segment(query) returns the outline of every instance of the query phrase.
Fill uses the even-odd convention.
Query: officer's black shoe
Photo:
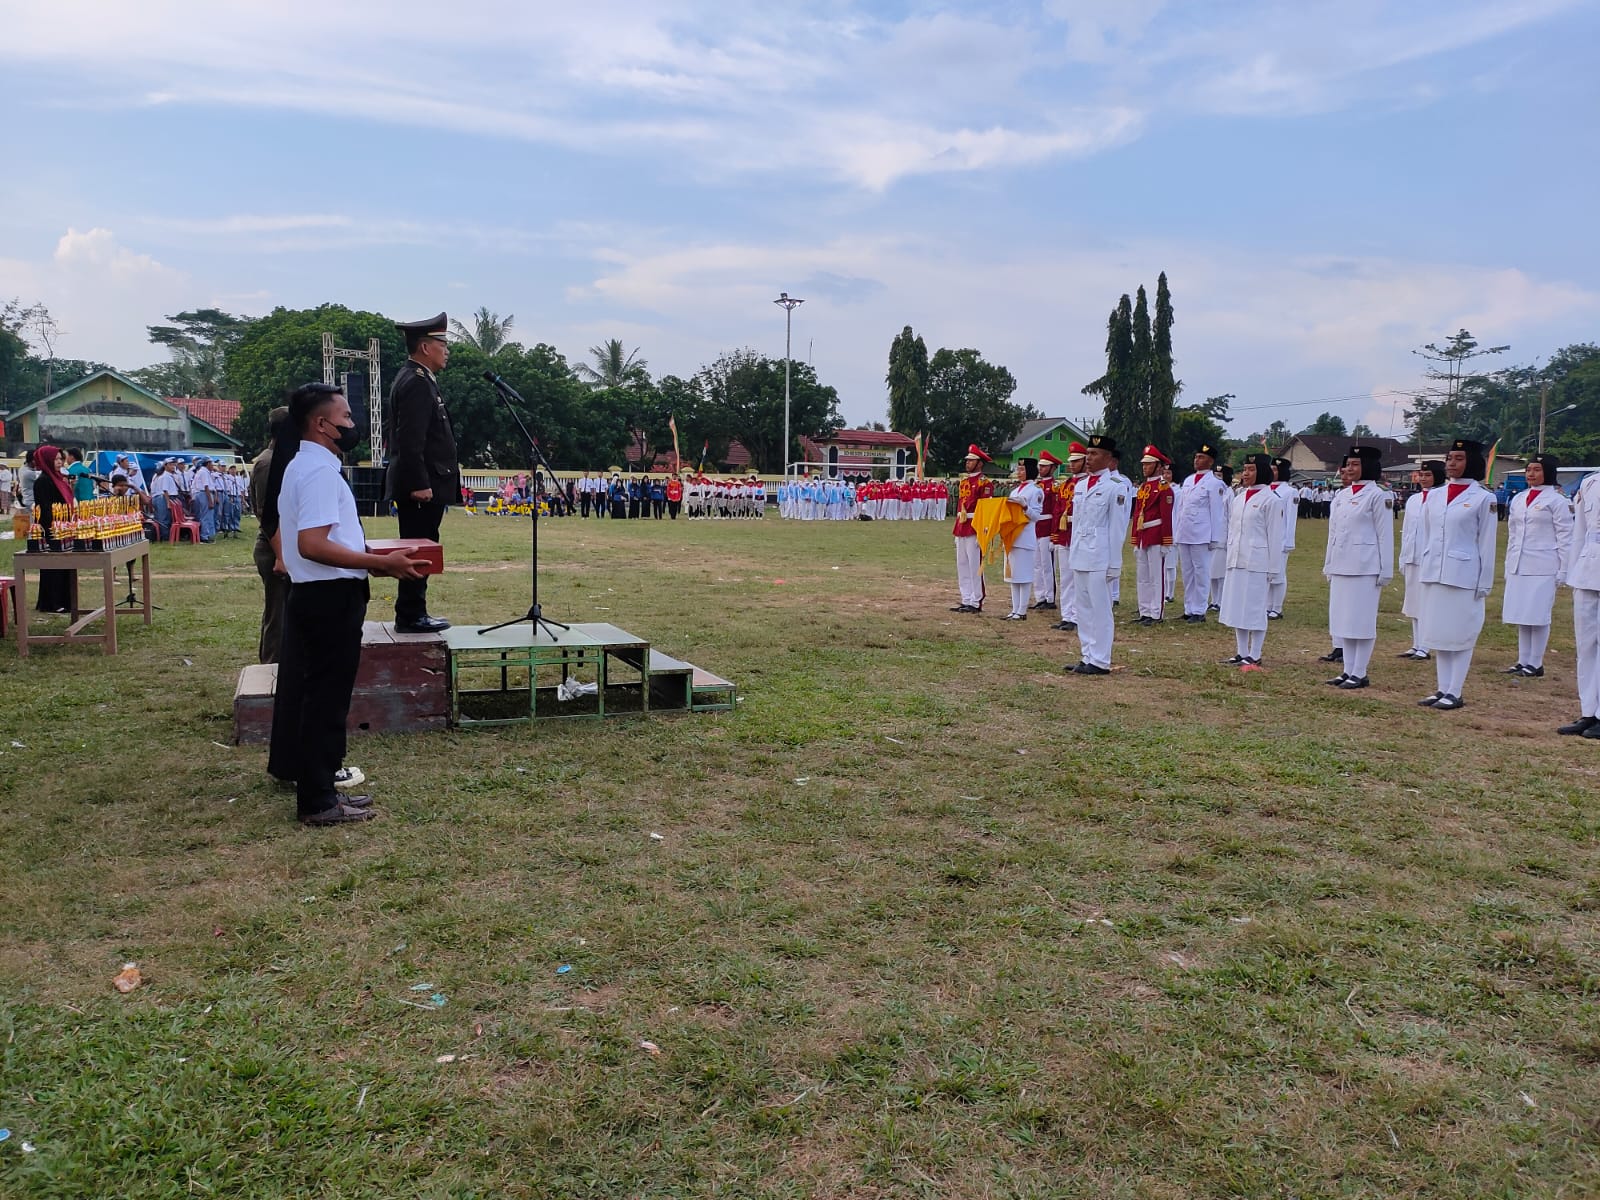
[[[1541,678],[1545,675],[1543,666],[1534,667],[1524,665],[1519,673],[1521,677],[1528,678]]]
[[[1069,669],[1071,673],[1089,676],[1102,676],[1111,674],[1110,669],[1097,666],[1084,661]]]
[[[1074,622],[1069,621],[1063,623],[1062,626],[1063,631],[1068,632],[1075,632],[1079,626]]]
[[[1431,695],[1423,698],[1417,702],[1419,706],[1434,707],[1444,698],[1444,693],[1440,692],[1436,692]]]
[[[451,627],[451,623],[445,619],[429,616],[425,616],[413,621],[395,621],[394,626],[395,632],[407,634],[435,633],[444,631]]]
[[[970,607],[964,603],[963,603],[950,607],[949,611],[954,612],[961,612],[970,611]]]
[[[1335,647],[1327,654],[1319,657],[1318,661],[1328,663],[1343,662],[1343,654],[1342,647]]]
[[[1522,675],[1525,669],[1524,665],[1519,662],[1508,668],[1502,672],[1509,675]]]
[[[1033,610],[1046,611],[1053,609],[1055,606],[1054,600],[1041,600],[1031,606]]]
[[[1600,720],[1594,717],[1580,716],[1577,720],[1557,728],[1558,735],[1587,735],[1592,728],[1600,728]]]

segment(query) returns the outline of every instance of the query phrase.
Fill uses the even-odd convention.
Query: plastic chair
[[[188,532],[193,544],[199,544],[201,528],[197,519],[188,516],[181,501],[175,496],[169,495],[168,500],[169,513],[171,520],[170,524],[169,543],[182,542],[181,533]]]
[[[6,610],[6,600],[9,595],[13,620],[17,615],[17,599],[14,577],[0,576],[0,639],[5,636],[8,625]]]

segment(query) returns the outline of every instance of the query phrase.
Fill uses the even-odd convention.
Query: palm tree
[[[508,335],[514,321],[514,316],[509,315],[502,319],[482,306],[473,316],[474,328],[469,330],[459,319],[451,319],[451,324],[456,340],[472,345],[486,355],[492,356],[510,344]]]
[[[579,377],[596,389],[615,388],[630,388],[648,385],[649,379],[646,360],[638,358],[638,348],[626,354],[621,339],[608,339],[604,344],[591,347],[590,352],[594,365],[579,364],[574,368]]]

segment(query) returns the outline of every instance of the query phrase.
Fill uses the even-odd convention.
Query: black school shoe
[[[1354,690],[1363,689],[1369,687],[1369,681],[1367,676],[1356,677],[1347,675],[1343,681],[1337,685],[1341,690]]]
[[[1064,669],[1069,673],[1088,676],[1102,676],[1111,674],[1110,669],[1097,666],[1085,661]]]
[[[1464,701],[1459,697],[1449,694],[1445,694],[1431,706],[1436,711],[1453,711],[1465,707]]]
[[[1586,736],[1590,729],[1600,727],[1600,719],[1593,717],[1581,716],[1575,721],[1557,728],[1557,733],[1563,735],[1573,735]]]
[[[1342,685],[1348,679],[1353,678],[1347,673],[1341,673],[1339,676],[1325,680],[1326,685],[1337,687]]]
[[[1331,663],[1343,663],[1343,654],[1342,647],[1334,647],[1329,653],[1318,658],[1318,662]]]
[[[322,812],[301,816],[299,820],[301,824],[309,826],[325,826],[366,821],[375,818],[378,811],[371,807],[370,797],[345,797]],[[356,803],[364,800],[365,804]]]

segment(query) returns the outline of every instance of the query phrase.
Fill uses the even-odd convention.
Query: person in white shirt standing
[[[1019,506],[1028,521],[1004,556],[1004,577],[1011,590],[1011,611],[1004,619],[1010,621],[1026,620],[1029,596],[1035,579],[1036,561],[1036,525],[1042,512],[1043,494],[1037,479],[1039,475],[1039,459],[1025,457],[1018,460],[1014,472],[1017,484],[1007,498],[1010,503]]]
[[[421,563],[400,554],[385,556],[368,553],[352,493],[340,470],[342,457],[355,449],[361,439],[345,397],[334,385],[306,384],[290,395],[288,415],[273,446],[272,480],[267,487],[267,521],[277,521],[271,541],[291,580],[277,678],[268,769],[277,779],[295,782],[299,820],[311,826],[368,820],[375,814],[369,796],[340,796],[334,785],[346,750],[346,723],[359,662],[369,591],[369,572],[412,580],[422,576]]]
[[[1526,468],[1528,489],[1510,502],[1502,621],[1518,628],[1519,648],[1517,663],[1505,672],[1526,678],[1542,678],[1544,655],[1548,642],[1556,590],[1563,581],[1571,554],[1573,507],[1557,485],[1559,463],[1554,455],[1540,454],[1529,461]]]
[[[1274,457],[1271,461],[1274,474],[1269,488],[1283,502],[1285,525],[1281,552],[1284,560],[1283,568],[1271,584],[1268,605],[1268,619],[1282,619],[1287,590],[1287,560],[1291,551],[1295,548],[1299,507],[1297,490],[1291,482],[1292,465],[1288,459]]]
[[[1077,481],[1073,493],[1072,532],[1069,560],[1074,576],[1074,591],[1081,662],[1064,670],[1079,675],[1103,676],[1110,673],[1114,634],[1111,582],[1120,572],[1132,510],[1131,495],[1124,477],[1112,470],[1117,452],[1114,440],[1102,434],[1089,438],[1086,450],[1087,474]]]
[[[1432,657],[1420,640],[1419,624],[1421,591],[1418,573],[1420,562],[1420,538],[1422,507],[1428,490],[1445,483],[1444,462],[1437,460],[1429,460],[1418,465],[1412,476],[1412,481],[1417,490],[1405,502],[1401,533],[1399,565],[1405,586],[1402,615],[1410,620],[1413,634],[1411,648],[1396,657],[1426,662]]]
[[[1177,495],[1174,512],[1174,541],[1182,571],[1184,622],[1204,624],[1209,601],[1213,554],[1225,548],[1231,495],[1227,485],[1214,471],[1217,448],[1204,443],[1193,456],[1194,473],[1185,479]]]
[[[1600,470],[1584,477],[1575,499],[1570,553],[1566,574],[1566,582],[1573,594],[1577,679],[1581,715],[1574,721],[1559,727],[1558,733],[1600,740]]]
[[[1235,629],[1237,653],[1220,664],[1248,669],[1259,668],[1267,629],[1270,593],[1285,565],[1282,549],[1285,502],[1269,486],[1272,470],[1270,456],[1258,453],[1246,461],[1241,473],[1241,490],[1233,497],[1230,512],[1225,578],[1219,622]]]
[[[1354,446],[1346,454],[1345,469],[1351,484],[1333,495],[1330,506],[1324,573],[1329,582],[1329,632],[1345,671],[1325,682],[1346,691],[1369,687],[1367,671],[1376,642],[1378,605],[1381,591],[1394,577],[1393,497],[1381,485],[1381,453],[1376,447]]]
[[[1497,524],[1495,497],[1480,483],[1487,471],[1481,443],[1457,438],[1445,458],[1446,484],[1429,491],[1422,507],[1421,554],[1418,576],[1421,586],[1419,635],[1436,660],[1437,691],[1418,702],[1439,712],[1464,708],[1462,692],[1474,649],[1484,621],[1485,602],[1494,582]]]

